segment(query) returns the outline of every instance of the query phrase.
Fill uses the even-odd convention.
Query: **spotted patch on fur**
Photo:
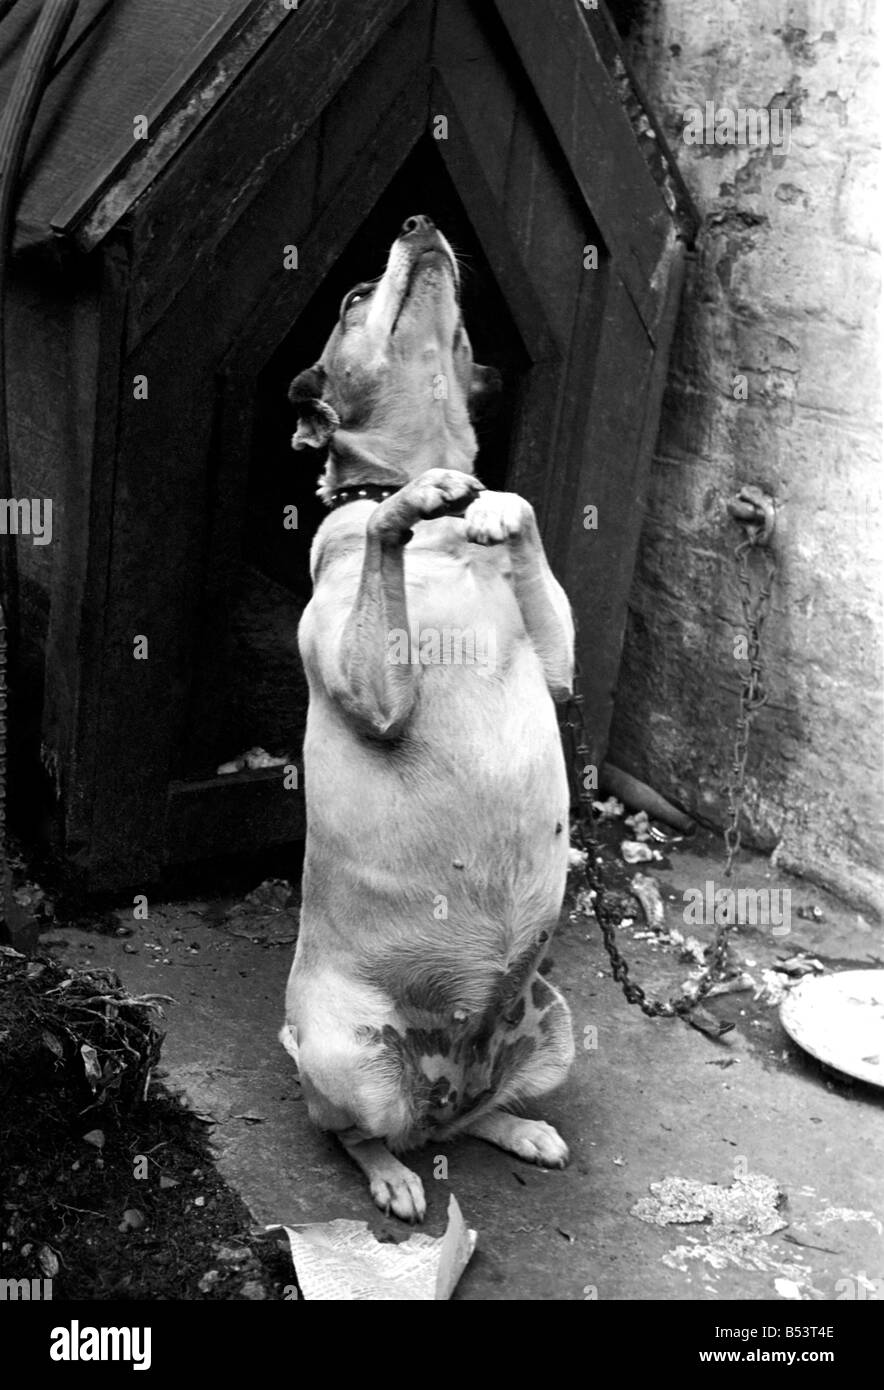
[[[525,1001],[523,997],[520,997],[514,1006],[505,1017],[507,1024],[511,1027],[516,1027],[522,1020],[525,1014]]]
[[[531,997],[533,1005],[537,1009],[544,1009],[555,997],[554,993],[552,989],[543,977],[538,975],[532,980],[531,987]]]
[[[406,1026],[402,1032],[388,1024],[381,1029],[367,1029],[377,1047],[375,1064],[384,1067],[406,1099],[412,1122],[407,1143],[417,1145],[432,1137],[454,1132],[491,1105],[500,1093],[518,1091],[518,1076],[530,1065],[542,1069],[546,1052],[553,1067],[561,1052],[562,1028],[569,1030],[567,1007],[556,990],[534,971],[526,977],[524,957],[514,967],[522,986],[514,999],[510,987],[513,978],[508,974],[491,1007],[471,1018],[438,1018],[426,1027],[426,1011],[422,1012],[420,1026]],[[508,995],[508,1012],[500,1012],[500,994]],[[537,947],[531,953],[533,963],[537,958]]]

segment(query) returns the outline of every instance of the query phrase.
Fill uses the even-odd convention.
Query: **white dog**
[[[487,491],[471,472],[477,448],[469,410],[489,384],[490,370],[475,365],[459,309],[459,271],[450,245],[426,217],[407,221],[379,281],[351,290],[320,361],[294,380],[289,395],[299,414],[294,446],[330,447],[320,491],[333,510],[317,532],[311,556],[314,593],[301,622],[298,639],[311,690],[304,755],[308,824],[300,935],[289,981],[282,1041],[297,1061],[311,1119],[336,1134],[368,1177],[375,1202],[406,1220],[422,1219],[426,1204],[420,1180],[390,1153],[461,1132],[477,1135],[537,1164],[565,1165],[569,1151],[552,1126],[511,1113],[511,1107],[562,1082],[574,1052],[569,1009],[538,970],[562,907],[568,852],[568,786],[553,700],[570,692],[574,631],[568,602],[548,567],[531,505],[514,494]],[[444,632],[461,634],[468,659],[445,658]]]

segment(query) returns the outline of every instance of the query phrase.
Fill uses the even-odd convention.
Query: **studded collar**
[[[365,500],[369,500],[379,502],[384,500],[400,489],[403,484],[389,485],[363,483],[337,489],[331,493],[328,504],[331,510],[349,503]]]

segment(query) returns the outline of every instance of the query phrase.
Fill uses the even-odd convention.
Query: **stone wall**
[[[790,4],[783,0],[652,0],[635,17],[626,42],[639,78],[661,122],[704,220],[673,354],[631,604],[609,758],[718,828],[722,825],[740,669],[733,652],[740,607],[733,548],[741,536],[724,511],[725,500],[746,482],[760,485],[778,500],[776,550],[779,568],[765,638],[770,702],[758,719],[748,762],[747,836],[755,846],[775,853],[775,862],[832,886],[860,904],[884,906],[882,799],[882,570],[879,327],[878,157],[881,78],[876,65],[875,4],[851,0]],[[684,111],[710,101],[735,108],[781,106],[791,115],[790,148],[684,143]]]

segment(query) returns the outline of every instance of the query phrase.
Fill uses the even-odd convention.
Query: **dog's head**
[[[427,217],[409,217],[391,249],[384,274],[376,281],[358,284],[344,298],[337,323],[318,362],[294,379],[288,394],[298,416],[293,448],[330,446],[329,463],[320,493],[347,482],[405,480],[437,465],[471,471],[477,448],[472,418],[500,388],[496,371],[476,365],[460,311],[460,273],[451,245]]]

